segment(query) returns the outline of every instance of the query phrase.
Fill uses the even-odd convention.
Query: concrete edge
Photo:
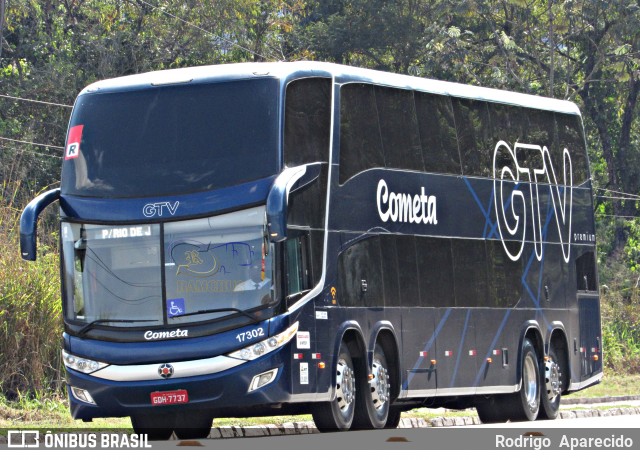
[[[271,436],[320,433],[312,421],[304,422],[290,422],[279,425],[267,425],[244,427],[219,427],[213,428],[209,437],[213,439],[236,437],[248,437]],[[477,416],[466,416],[462,417],[437,417],[428,419],[413,417],[403,417],[398,425],[398,429],[409,428],[423,428],[480,425],[481,423]],[[640,415],[640,407],[632,407],[628,408],[592,409],[570,410],[561,410],[557,418],[568,419],[598,417],[606,417],[624,415]]]

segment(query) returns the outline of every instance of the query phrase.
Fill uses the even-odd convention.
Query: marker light
[[[67,352],[62,349],[62,355],[65,365],[69,368],[83,373],[88,374],[95,372],[103,368],[108,366],[108,364],[85,358],[78,357]]]
[[[265,340],[228,354],[227,356],[238,359],[245,360],[253,360],[272,352],[288,343],[296,334],[298,330],[299,323],[297,322],[283,332],[273,336]]]

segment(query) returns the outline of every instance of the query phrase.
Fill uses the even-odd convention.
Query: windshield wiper
[[[104,323],[129,323],[148,322],[153,321],[157,322],[160,319],[143,319],[135,320],[113,319],[98,319],[89,323],[79,330],[77,334],[82,337],[90,330],[94,328],[96,325]]]
[[[248,312],[237,308],[230,307],[228,308],[212,309],[200,310],[180,315],[176,315],[175,318],[179,318],[183,317],[203,314],[223,312],[236,312],[248,317],[254,321],[258,323],[261,319]]]

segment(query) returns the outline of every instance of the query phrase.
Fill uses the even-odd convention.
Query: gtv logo
[[[533,241],[537,260],[542,261],[544,217],[540,206],[541,200],[541,189],[547,188],[557,228],[557,233],[564,260],[568,264],[570,257],[572,226],[573,185],[572,161],[568,149],[564,148],[561,157],[562,171],[555,171],[548,148],[544,146],[515,142],[513,149],[505,142],[501,140],[496,145],[493,159],[494,197],[494,209],[499,232],[505,252],[512,261],[520,260],[526,241]],[[510,240],[514,243],[510,247],[506,240]],[[539,167],[531,168],[534,163]],[[522,181],[523,187],[517,187]],[[533,222],[527,223],[528,217]],[[523,158],[529,159],[525,164]],[[518,251],[513,251],[515,245]]]
[[[146,204],[143,208],[143,214],[147,217],[162,217],[166,210],[171,216],[175,215],[180,203],[177,201],[173,203],[169,202],[162,202]]]

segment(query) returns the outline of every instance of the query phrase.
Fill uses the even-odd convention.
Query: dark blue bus
[[[214,417],[311,413],[321,431],[395,427],[403,411],[418,407],[476,408],[483,422],[557,417],[561,396],[597,383],[602,379],[602,348],[591,180],[580,113],[574,103],[323,63],[304,62],[223,65],[157,72],[98,82],[80,92],[71,115],[60,188],[36,197],[21,215],[22,258],[35,260],[37,215],[50,203],[59,201],[64,332],[63,351],[72,416],[87,421],[100,417],[130,417],[135,431],[157,438],[207,436]]]

